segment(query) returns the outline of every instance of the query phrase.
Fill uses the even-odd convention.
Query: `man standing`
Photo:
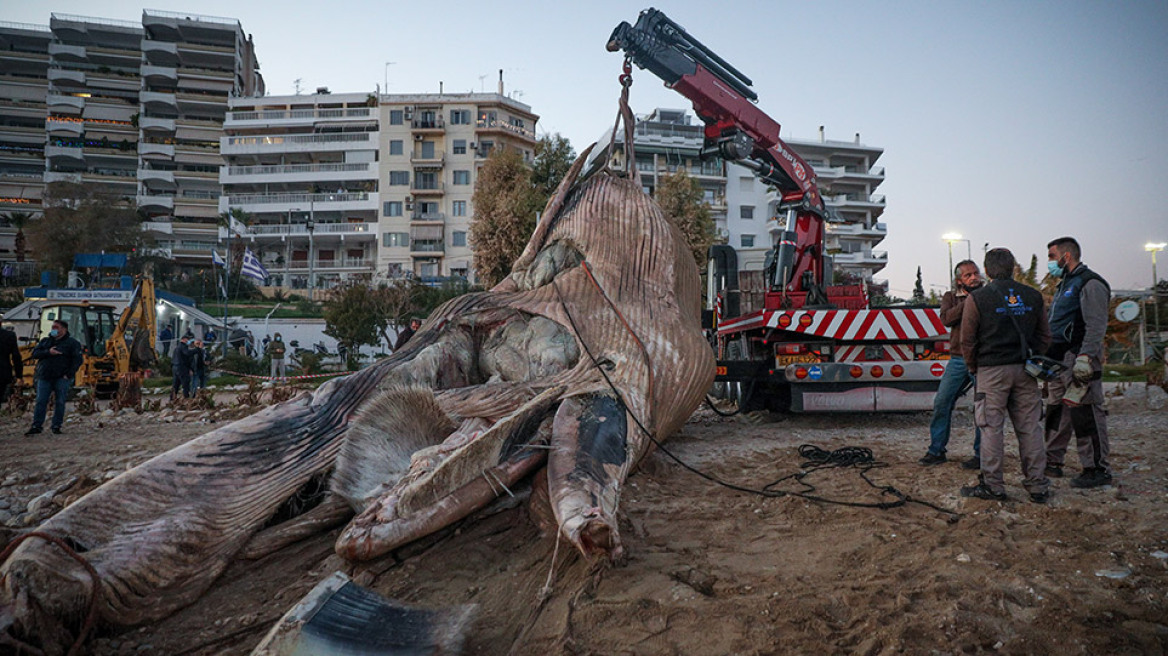
[[[1008,413],[1018,439],[1024,477],[1023,484],[1034,503],[1044,503],[1048,500],[1050,482],[1044,473],[1046,461],[1045,447],[1039,427],[1041,399],[1037,381],[1026,373],[1024,366],[1029,351],[1044,353],[1052,340],[1043,306],[1043,299],[1039,291],[1012,279],[1016,259],[1008,249],[998,248],[986,252],[985,270],[991,282],[969,295],[964,308],[961,328],[963,354],[970,373],[976,376],[975,393],[975,421],[983,430],[980,483],[960,489],[961,496],[1001,501],[1006,499],[1002,465],[1004,453],[1004,423]]]
[[[6,328],[0,328],[0,404],[6,403],[11,393],[15,381],[23,377],[23,365],[16,336],[14,332]]]
[[[421,319],[414,318],[410,320],[408,327],[400,332],[394,346],[394,351],[400,350],[413,336],[421,325]]]
[[[193,362],[193,350],[190,345],[192,335],[188,333],[183,335],[175,346],[172,358],[172,371],[173,375],[172,398],[177,398],[180,390],[184,398],[190,398],[191,382],[191,373]]]
[[[280,333],[275,333],[273,339],[267,346],[267,351],[271,361],[270,370],[270,377],[274,379],[286,378],[286,371],[285,358],[286,348],[284,344]]]
[[[82,348],[79,342],[68,334],[68,324],[62,320],[56,320],[52,324],[49,336],[40,340],[30,355],[38,361],[35,372],[36,397],[32,427],[24,435],[33,435],[42,433],[50,396],[54,396],[54,412],[51,425],[52,433],[60,435],[66,409],[66,401],[76,373],[83,362]]]
[[[973,260],[964,260],[955,267],[955,290],[944,293],[941,303],[940,316],[943,324],[951,329],[950,342],[950,357],[935,397],[932,420],[930,425],[931,443],[925,456],[919,460],[919,464],[928,466],[946,462],[946,449],[950,438],[952,413],[957,401],[974,383],[961,352],[961,323],[965,301],[970,292],[983,286],[980,272]],[[975,425],[974,457],[962,462],[962,467],[968,469],[980,469],[980,455],[981,429]]]
[[[1073,429],[1083,472],[1071,481],[1072,488],[1091,488],[1112,483],[1109,459],[1109,440],[1103,408],[1102,371],[1103,344],[1108,320],[1110,293],[1109,284],[1080,261],[1081,251],[1079,243],[1071,237],[1062,237],[1048,243],[1048,270],[1051,276],[1061,278],[1050,307],[1049,320],[1053,341],[1049,356],[1063,362],[1067,369],[1058,380],[1049,382],[1048,391],[1045,436],[1048,475],[1061,478],[1066,453]]]
[[[170,326],[166,325],[159,334],[159,340],[161,345],[162,355],[167,356],[169,355],[173,340],[173,332]]]
[[[195,340],[191,353],[192,371],[192,383],[191,384],[192,392],[197,394],[198,390],[206,387],[206,352],[204,349],[204,343],[200,340]]]

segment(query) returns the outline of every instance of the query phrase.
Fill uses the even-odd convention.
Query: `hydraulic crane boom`
[[[641,13],[635,25],[623,22],[614,30],[607,44],[608,51],[623,51],[632,62],[658,76],[669,86],[691,101],[696,113],[705,124],[702,157],[718,156],[750,168],[764,182],[775,186],[781,194],[779,212],[784,215],[785,223],[779,242],[772,288],[784,294],[791,292],[816,293],[824,286],[824,223],[827,213],[813,169],[780,139],[780,124],[753,105],[758,96],[750,88],[752,81],[659,11],[651,8]]]

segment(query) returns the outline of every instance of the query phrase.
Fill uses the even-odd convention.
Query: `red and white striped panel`
[[[866,347],[862,345],[849,345],[838,347],[834,352],[834,362],[859,362],[868,361],[866,355]],[[914,361],[913,349],[910,345],[898,344],[892,344],[882,346],[885,360],[898,361]]]
[[[769,312],[766,318],[765,327],[821,337],[847,341],[858,340],[913,340],[946,337],[948,332],[941,322],[938,309],[933,308],[915,309],[833,310],[798,310]]]
[[[862,360],[865,352],[865,346],[843,346],[835,350],[835,362],[856,362]]]
[[[903,344],[892,344],[884,347],[889,360],[910,361],[914,361],[914,354],[911,346]]]

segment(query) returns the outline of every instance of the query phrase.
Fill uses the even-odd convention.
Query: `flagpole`
[[[223,357],[226,357],[230,335],[230,331],[227,325],[228,307],[228,300],[227,296],[229,281],[229,276],[231,260],[231,245],[232,229],[230,212],[228,213],[227,222],[227,247],[226,260],[224,264],[223,271],[224,279],[222,288],[223,300],[223,330],[224,334],[223,338],[222,353]]]

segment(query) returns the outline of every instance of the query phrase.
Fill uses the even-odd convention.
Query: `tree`
[[[661,179],[655,194],[655,200],[667,216],[671,218],[682,234],[690,248],[699,270],[704,269],[709,248],[714,243],[715,227],[709,204],[704,201],[704,192],[700,182],[681,169],[677,173],[665,176]]]
[[[559,133],[542,136],[535,146],[535,156],[532,167],[531,181],[539,200],[541,206],[546,205],[565,176],[576,158],[576,154],[567,138],[562,137]]]
[[[32,221],[33,214],[29,212],[12,211],[7,213],[5,217],[8,223],[17,230],[14,239],[14,247],[16,262],[24,262],[26,254],[26,236],[23,229]]]
[[[350,370],[361,345],[376,345],[386,329],[387,318],[379,312],[377,291],[363,284],[351,284],[335,290],[330,300],[325,302],[323,312],[326,323],[325,334],[335,338],[340,346],[349,353]]]
[[[46,186],[43,202],[44,218],[27,226],[27,239],[43,268],[64,273],[71,268],[74,254],[83,253],[114,252],[131,253],[148,243],[147,235],[142,231],[135,204],[130,200],[118,196],[97,185],[66,182],[57,182]]]
[[[469,243],[474,253],[474,267],[479,280],[488,287],[495,285],[509,274],[513,263],[521,253],[534,229],[538,212],[542,207],[532,184],[532,171],[524,162],[518,152],[508,149],[495,149],[479,171],[472,200],[474,215],[471,225]]]
[[[918,266],[916,274],[916,280],[913,292],[912,299],[913,303],[924,303],[926,299],[923,284],[921,267]]]

